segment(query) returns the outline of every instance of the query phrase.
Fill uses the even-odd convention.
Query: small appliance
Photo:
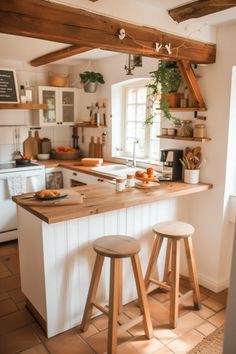
[[[183,150],[173,149],[168,149],[164,150],[161,150],[161,156],[160,161],[162,164],[162,171],[160,177],[159,175],[159,180],[165,180],[174,181],[181,180],[182,178],[182,165],[180,161],[183,157]]]

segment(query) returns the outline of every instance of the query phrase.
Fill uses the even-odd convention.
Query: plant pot
[[[193,184],[197,184],[199,183],[199,179],[200,171],[199,169],[193,170],[188,169],[184,169],[184,183]]]
[[[96,90],[98,83],[96,82],[88,82],[90,81],[84,83],[84,91],[89,93],[93,93],[97,91]]]
[[[166,94],[166,98],[169,108],[173,108],[180,107],[180,102],[182,97],[183,99],[183,94],[181,93],[172,92],[174,93],[170,93]]]

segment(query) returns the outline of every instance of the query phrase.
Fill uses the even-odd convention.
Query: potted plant
[[[181,81],[181,74],[179,69],[177,66],[176,62],[169,62],[162,60],[159,62],[159,66],[157,70],[150,72],[152,82],[146,86],[150,89],[150,107],[153,112],[146,120],[146,124],[152,124],[155,116],[155,105],[157,100],[159,100],[159,107],[163,113],[165,118],[174,122],[175,123],[179,122],[178,118],[172,116],[169,111],[168,94],[172,93],[177,91],[180,85]]]
[[[97,87],[98,83],[103,84],[105,83],[104,79],[102,74],[91,71],[86,71],[82,73],[80,73],[81,84],[82,82],[84,85],[84,91],[92,93],[95,92]]]

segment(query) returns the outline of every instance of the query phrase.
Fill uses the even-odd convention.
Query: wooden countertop
[[[31,213],[35,215],[44,221],[50,224],[87,216],[138,205],[154,202],[159,200],[168,199],[195,193],[206,191],[212,188],[212,185],[208,184],[199,184],[197,185],[185,184],[181,182],[161,182],[161,184],[154,189],[144,189],[130,188],[121,192],[117,192],[114,185],[107,183],[99,184],[99,189],[97,184],[78,187],[74,187],[73,190],[83,193],[85,197],[83,203],[79,205],[64,206],[36,207],[22,206]],[[13,199],[17,204],[21,205],[19,201],[20,197],[13,197]]]

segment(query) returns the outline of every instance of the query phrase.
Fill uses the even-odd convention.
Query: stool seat
[[[168,238],[173,238],[178,239],[185,238],[189,237],[193,235],[195,230],[193,226],[187,223],[179,221],[169,221],[165,222],[161,222],[153,226],[153,232],[161,236]]]
[[[116,258],[124,258],[132,256],[138,254],[140,251],[140,246],[137,240],[133,238],[128,236],[118,235],[113,235],[111,236],[105,236],[98,239],[94,241],[93,246],[95,252],[105,257]]]

